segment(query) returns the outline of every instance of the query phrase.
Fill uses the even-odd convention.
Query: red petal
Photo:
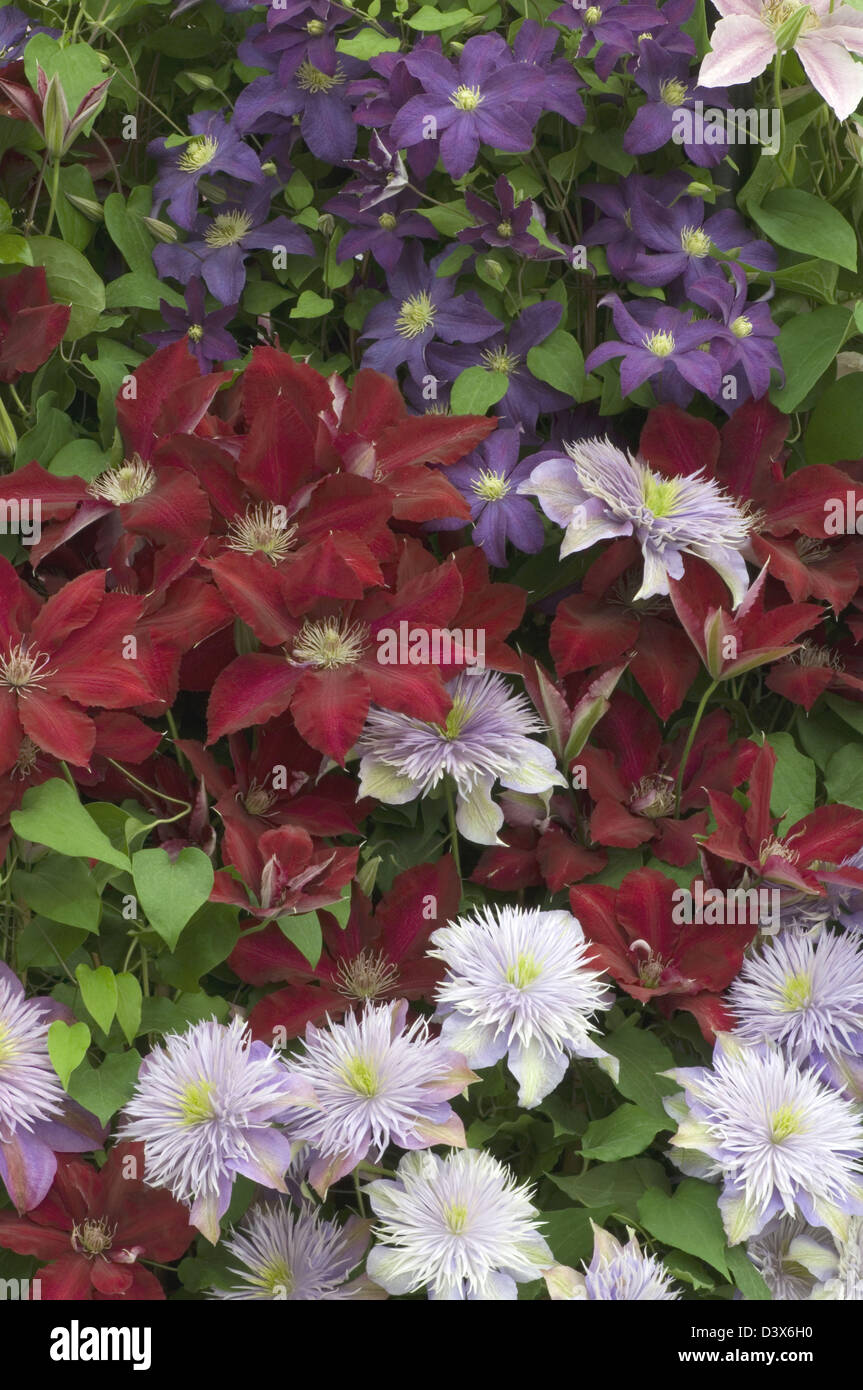
[[[85,767],[89,765],[95,741],[96,730],[92,720],[76,705],[64,697],[56,696],[34,689],[19,701],[19,716],[24,730],[38,747],[58,758]]]
[[[370,687],[365,675],[358,668],[343,668],[334,670],[304,671],[298,685],[290,707],[298,731],[307,742],[343,765],[347,754],[357,740],[365,722],[370,702]]]
[[[208,745],[225,734],[257,724],[265,723],[271,718],[284,712],[291,702],[303,669],[289,664],[284,658],[260,653],[239,656],[215,681],[208,707]]]
[[[720,434],[710,422],[691,415],[676,406],[664,405],[650,411],[640,437],[639,453],[655,469],[667,477],[692,474],[704,469],[710,477],[714,475],[720,451]]]
[[[623,610],[611,610],[607,603],[596,600],[585,594],[576,594],[559,604],[550,632],[549,647],[558,674],[563,675],[610,661],[632,648],[638,635],[638,619]]]

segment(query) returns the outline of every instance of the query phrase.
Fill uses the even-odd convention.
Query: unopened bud
[[[66,135],[69,123],[69,112],[64,92],[59,77],[55,72],[48,82],[42,106],[42,115],[44,135],[47,151],[52,160],[58,160],[64,152]]]
[[[483,262],[485,271],[490,278],[494,280],[500,280],[504,273],[504,268],[500,262],[488,256]]]
[[[161,220],[147,216],[143,216],[142,219],[145,225],[150,232],[158,241],[168,243],[175,243],[178,239],[178,234],[175,228]]]
[[[261,170],[268,177],[277,175],[278,171],[277,166],[273,160],[266,160],[261,165]]]
[[[713,190],[711,186],[701,182],[693,181],[687,186],[686,193],[691,196],[702,197],[712,194]]]
[[[184,75],[197,87],[201,90],[215,90],[215,84],[212,78],[205,74],[194,72],[188,72]]]
[[[91,221],[96,222],[104,222],[104,213],[102,205],[93,200],[76,195],[67,193],[66,198],[69,203]]]
[[[323,213],[319,215],[317,225],[319,231],[327,238],[331,237],[335,228],[335,219],[330,213]]]
[[[0,399],[0,458],[9,459],[14,458],[17,448],[17,434],[3,402]]]

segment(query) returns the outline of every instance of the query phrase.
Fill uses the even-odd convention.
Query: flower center
[[[395,215],[389,212],[385,212],[379,216],[378,221],[381,228],[385,230],[392,230],[396,228],[397,224],[397,219]]]
[[[653,819],[669,815],[673,810],[675,801],[674,782],[671,777],[661,774],[644,776],[633,789],[630,801],[631,812]]]
[[[481,359],[487,370],[497,372],[509,376],[515,369],[521,359],[518,355],[510,354],[505,347],[501,346],[496,348],[482,350]]]
[[[7,1024],[0,1022],[0,1071],[7,1064],[15,1059],[19,1053],[19,1049],[12,1038],[11,1029]]]
[[[498,235],[503,238],[510,238],[513,234],[513,230],[512,223],[506,219],[497,224],[496,230]]]
[[[306,24],[305,28],[310,35],[317,36],[324,34],[326,30],[326,26],[325,22],[319,19],[311,19]]]
[[[342,959],[339,963],[338,972],[339,982],[337,986],[339,992],[351,998],[363,1001],[391,992],[398,980],[398,967],[380,952],[364,950],[351,960]]]
[[[469,714],[469,706],[466,696],[458,694],[454,697],[452,706],[447,716],[446,722],[441,731],[447,740],[453,740],[459,737],[467,721]]]
[[[262,1285],[266,1291],[272,1297],[285,1297],[293,1292],[295,1284],[294,1274],[284,1259],[274,1258],[262,1267],[259,1278]]]
[[[180,1120],[183,1125],[189,1127],[207,1122],[213,1118],[214,1114],[212,1094],[214,1087],[214,1082],[202,1079],[201,1081],[188,1084],[183,1092],[180,1103]]]
[[[462,1204],[448,1203],[443,1210],[444,1220],[449,1231],[453,1234],[461,1234],[465,1229],[468,1219],[468,1207]]]
[[[117,505],[133,502],[149,494],[156,485],[156,477],[150,465],[142,461],[139,455],[135,454],[131,460],[123,463],[118,469],[108,469],[87,485],[87,492],[92,496]]]
[[[480,498],[487,501],[500,500],[510,492],[511,486],[502,473],[490,469],[482,468],[471,484],[471,490]]]
[[[662,101],[670,107],[676,107],[682,104],[687,95],[688,87],[681,80],[674,78],[663,81],[660,86],[660,96]]]
[[[788,978],[784,983],[782,989],[782,999],[785,1010],[791,1012],[806,1008],[810,1004],[812,997],[812,980],[808,974],[801,972]]]
[[[753,330],[753,326],[750,319],[744,315],[734,319],[730,325],[732,333],[739,338],[744,338],[749,336]]]
[[[641,42],[645,40],[649,40],[653,38],[653,35],[651,31],[644,31],[638,35],[637,42]]]
[[[513,964],[508,967],[506,973],[506,982],[518,989],[524,990],[542,974],[541,969],[532,953],[522,953]]]
[[[828,667],[837,671],[844,671],[844,664],[841,660],[831,649],[806,641],[801,646],[789,659],[793,663],[805,668],[817,668]]]
[[[643,476],[642,493],[645,507],[657,518],[667,517],[672,511],[679,493],[679,484],[677,479],[664,479],[647,470]],[[656,353],[661,356],[668,355],[664,352]]]
[[[602,14],[601,8],[597,6],[590,6],[585,11],[585,20],[588,26],[595,26],[601,18]]]
[[[31,651],[23,641],[14,646],[10,644],[8,654],[0,657],[0,684],[13,692],[25,692],[30,689],[44,689],[44,680],[55,673],[48,669],[49,655],[36,651]]]
[[[233,245],[241,241],[251,228],[253,223],[250,215],[242,210],[236,210],[216,215],[204,235],[205,244],[213,248],[219,248]]]
[[[25,736],[20,745],[16,761],[11,772],[11,776],[23,780],[30,776],[38,761],[40,751],[38,747],[29,736]],[[2,1054],[0,1050],[0,1060],[2,1060]]]
[[[189,142],[185,150],[179,157],[178,166],[182,171],[191,172],[199,170],[211,163],[218,151],[218,141],[209,136],[197,136]]]
[[[306,620],[295,640],[291,660],[292,664],[310,664],[316,668],[333,669],[357,663],[362,655],[370,632],[366,624],[331,619]]]
[[[276,800],[276,794],[253,780],[243,801],[244,808],[251,816],[264,816]]]
[[[193,323],[189,328],[187,334],[190,340],[197,343],[203,339],[204,333],[203,325],[199,323]]]
[[[669,332],[660,330],[643,337],[643,345],[656,356],[664,358],[672,354],[676,346],[674,336]]]
[[[379,1087],[379,1077],[374,1064],[364,1058],[356,1056],[346,1064],[343,1074],[345,1079],[351,1088],[359,1095],[370,1098],[376,1095]]]
[[[810,563],[828,558],[830,552],[829,547],[817,538],[801,537],[795,542],[795,551],[800,559]],[[804,646],[810,645],[804,642]]]
[[[759,862],[763,867],[767,860],[773,857],[777,857],[787,862],[796,862],[799,857],[799,853],[776,836],[770,836],[763,841],[759,847]]]
[[[475,110],[484,99],[478,86],[459,85],[449,98],[450,102],[460,110],[469,112]]]
[[[696,258],[703,258],[708,255],[711,243],[710,237],[700,228],[686,226],[682,229],[680,237],[682,249],[688,254]]]
[[[304,60],[300,65],[295,74],[297,83],[300,88],[314,94],[331,91],[334,87],[344,82],[345,78],[342,69],[337,65],[336,72],[332,75],[325,73],[316,67],[308,60]]]
[[[801,0],[768,0],[762,6],[761,17],[763,22],[776,33],[791,17],[799,12],[804,6]],[[806,32],[820,27],[820,20],[810,7],[809,11],[804,20],[801,32]]]
[[[771,1137],[774,1142],[780,1142],[796,1132],[800,1131],[801,1115],[786,1103],[773,1112],[770,1119]]]
[[[402,301],[396,321],[396,329],[402,337],[412,338],[420,335],[434,324],[436,309],[428,293],[424,291]]]
[[[262,503],[248,510],[244,517],[234,519],[229,525],[226,540],[227,547],[246,554],[264,553],[275,565],[281,562],[294,547],[298,528],[295,524],[288,524],[286,508]]]
[[[111,1247],[117,1226],[110,1226],[105,1219],[88,1219],[80,1224],[73,1224],[71,1243],[76,1252],[91,1258],[101,1255]]]

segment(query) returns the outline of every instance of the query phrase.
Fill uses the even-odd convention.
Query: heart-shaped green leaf
[[[72,1073],[81,1063],[88,1049],[91,1039],[90,1030],[84,1022],[78,1022],[71,1026],[58,1019],[50,1025],[47,1038],[49,1055],[53,1066],[65,1089]]]
[[[75,972],[85,1007],[104,1033],[108,1033],[117,1008],[118,992],[114,972],[108,967],[103,965],[94,970],[83,963],[77,966]]]
[[[132,1095],[142,1057],[136,1050],[123,1053],[109,1053],[97,1070],[88,1064],[76,1071],[69,1088],[69,1094],[88,1111],[97,1116],[102,1124],[107,1125],[118,1110],[122,1108]]]
[[[124,972],[116,977],[117,997],[116,1014],[117,1020],[130,1046],[137,1035],[141,1020],[142,1008],[142,992],[140,984],[134,975]]]
[[[13,812],[10,819],[16,833],[29,840],[59,851],[67,856],[94,859],[128,871],[130,866],[128,858],[114,847],[106,835],[101,831],[79,800],[75,791],[63,778],[54,778],[28,790],[24,796],[21,809]]]
[[[132,857],[133,878],[140,905],[153,928],[173,950],[183,929],[198,909],[208,900],[214,881],[214,873],[211,861],[203,851],[193,847],[185,847],[173,862],[164,849],[147,849],[136,852]]]

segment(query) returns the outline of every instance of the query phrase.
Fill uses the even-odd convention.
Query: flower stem
[[[713,680],[706,689],[697,708],[681,757],[676,786],[675,817],[679,816],[682,791],[684,778],[689,756],[708,701],[717,687],[719,681]]]
[[[460,881],[462,877],[459,852],[458,831],[456,822],[455,803],[451,780],[447,777],[445,781],[445,791],[450,834],[450,842],[455,865]]]
[[[773,86],[774,104],[779,113],[780,131],[780,143],[776,158],[781,172],[787,184],[791,185],[793,181],[793,168],[786,163],[784,156],[784,149],[786,138],[786,128],[784,110],[782,103],[782,66],[783,56],[781,52],[777,51],[774,61],[773,70]]]
[[[51,164],[49,174],[50,204],[44,235],[49,236],[53,224],[59,192],[60,158],[55,158]]]

